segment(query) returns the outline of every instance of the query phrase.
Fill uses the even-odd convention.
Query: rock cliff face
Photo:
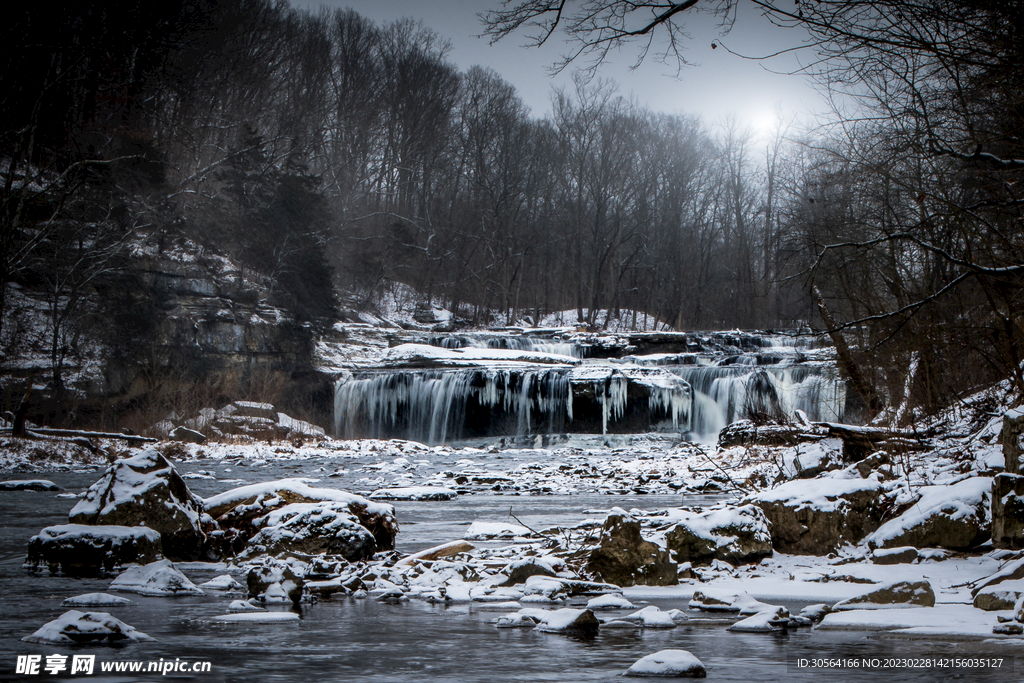
[[[73,422],[66,404],[74,404],[77,417],[87,419],[102,411],[108,414],[135,405],[177,381],[182,392],[188,385],[208,384],[229,400],[252,395],[253,382],[274,383],[277,401],[286,412],[292,404],[311,405],[330,402],[330,377],[315,371],[313,360],[315,333],[311,325],[298,322],[286,311],[270,304],[272,281],[244,269],[225,256],[212,253],[185,239],[165,242],[154,238],[133,245],[122,269],[84,294],[85,301],[68,331],[74,336],[65,349],[64,383],[71,397],[55,397],[46,327],[47,309],[44,295],[29,283],[13,286],[14,296],[6,318],[0,370],[12,380],[3,387],[7,405],[16,405],[28,381],[34,386],[30,419],[51,425]]]

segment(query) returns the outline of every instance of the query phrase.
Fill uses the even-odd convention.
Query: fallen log
[[[118,433],[98,432],[79,430],[74,430],[40,427],[26,427],[25,431],[26,435],[65,437],[77,437],[107,439],[119,439],[128,441],[130,444],[155,443],[159,441],[157,438],[134,435],[129,435]],[[0,433],[13,433],[13,430],[9,428],[0,429]]]

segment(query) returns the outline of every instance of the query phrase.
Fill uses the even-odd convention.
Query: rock
[[[699,659],[686,650],[668,649],[644,657],[636,662],[623,674],[628,677],[666,677],[689,678],[705,678],[707,674],[704,666]]]
[[[758,561],[773,554],[769,523],[761,509],[753,505],[745,505],[740,507],[713,511],[701,514],[681,512],[682,518],[664,535],[667,548],[675,552],[677,560],[700,564],[706,564],[715,559],[726,561],[735,564]]]
[[[70,576],[96,576],[102,571],[112,571],[115,567],[136,563],[144,564],[155,561],[161,554],[161,535],[155,531],[143,526],[97,526],[78,524],[49,526],[30,539],[25,564],[26,568],[36,569],[45,564],[52,573],[61,572]]]
[[[458,492],[450,488],[440,487],[423,486],[421,487],[400,487],[377,490],[371,493],[369,497],[374,500],[417,501],[436,501],[451,500],[458,497]]]
[[[756,425],[750,420],[739,420],[728,425],[719,432],[718,447],[727,448],[735,446],[792,446],[807,442],[812,442],[822,439],[825,434],[824,430],[812,431],[795,425],[781,424],[774,424]]]
[[[753,615],[772,607],[755,599],[745,592],[732,592],[720,590],[707,589],[703,591],[694,591],[688,606],[693,609],[711,612],[736,612],[742,615]]]
[[[605,520],[599,546],[591,552],[585,567],[587,573],[622,586],[641,585],[674,585],[678,583],[677,566],[671,559],[669,552],[642,538],[640,532],[640,523],[621,510],[614,510]]]
[[[1014,622],[1009,623],[998,624],[992,627],[993,634],[1002,635],[1020,635],[1024,634],[1024,625]]]
[[[973,603],[976,608],[988,611],[994,611],[1012,609],[1017,602],[1024,593],[1024,579],[1014,579],[987,586],[977,591],[974,597]]]
[[[295,503],[340,503],[345,505],[348,512],[356,518],[359,524],[372,534],[378,550],[390,550],[394,548],[395,537],[400,529],[392,505],[384,503],[375,502],[354,494],[334,489],[314,488],[297,479],[287,479],[240,487],[206,499],[205,504],[207,511],[225,533],[222,542],[224,553],[238,553],[245,547],[245,542],[259,531],[255,524],[256,520],[265,516],[272,511]]]
[[[885,523],[864,540],[873,548],[888,548],[902,546],[927,547],[938,547],[953,550],[970,550],[990,538],[990,507],[992,484],[992,478],[973,477],[952,485],[920,487],[921,497],[900,516]]]
[[[235,416],[261,418],[277,421],[278,415],[276,408],[273,404],[245,401],[236,401],[231,405],[235,408],[233,413]]]
[[[231,576],[226,574],[214,578],[199,585],[199,587],[207,590],[220,591],[238,591],[244,588],[240,583]]]
[[[888,584],[861,595],[838,602],[832,607],[833,611],[840,611],[862,609],[881,609],[912,606],[933,607],[935,603],[935,595],[930,583],[926,580],[919,581],[902,581]]]
[[[399,560],[395,566],[411,565],[418,562],[427,561],[432,561],[472,551],[475,547],[471,544],[463,540],[458,540],[424,550]]]
[[[791,625],[796,626],[810,626],[822,620],[831,610],[831,606],[824,604],[814,604],[803,607],[797,617],[791,617]]]
[[[377,550],[376,542],[373,535],[350,512],[347,503],[295,503],[276,509],[253,521],[253,526],[259,530],[248,542],[247,554],[268,554],[275,555],[287,552],[295,552],[311,555],[324,554],[338,555],[351,562],[370,559]]]
[[[128,642],[153,641],[155,639],[104,612],[82,612],[75,610],[70,610],[54,620],[46,624],[31,635],[20,639],[28,643],[89,645],[100,644],[118,644]]]
[[[972,590],[972,595],[976,596],[986,589],[1008,581],[1016,581],[1024,579],[1024,557],[1010,562],[998,571],[977,583]]]
[[[191,492],[170,461],[154,449],[149,449],[133,457],[116,461],[99,481],[90,486],[85,497],[70,512],[69,521],[74,524],[134,526],[144,525],[160,533],[164,556],[171,559],[191,561],[200,559],[206,537],[201,525],[203,501]]]
[[[532,628],[536,627],[538,620],[526,614],[515,613],[500,616],[494,622],[497,628]]]
[[[508,587],[519,584],[524,584],[530,577],[537,576],[542,576],[553,577],[557,575],[549,563],[536,559],[528,559],[509,564],[507,568],[509,572],[508,579],[499,585],[504,587]]]
[[[661,629],[669,629],[676,628],[677,624],[671,613],[660,610],[657,606],[649,606],[634,613],[616,618],[619,620],[636,624],[644,628]]]
[[[1013,607],[1014,615],[1014,619],[1018,622],[1024,622],[1024,597],[1020,597],[1017,601]]]
[[[160,560],[149,564],[132,566],[116,578],[110,585],[111,590],[137,593],[143,595],[156,596],[205,595],[204,591],[195,585],[186,577],[168,560]]]
[[[213,620],[220,622],[237,623],[276,623],[298,621],[300,617],[298,614],[291,612],[284,612],[256,611],[254,612],[238,612],[230,614],[214,616]]]
[[[824,439],[819,442],[799,444],[794,448],[793,468],[798,478],[805,479],[813,478],[825,472],[840,469],[842,465],[842,442],[838,439]]]
[[[994,476],[991,501],[992,509],[992,535],[993,545],[998,548],[1024,548],[1024,475],[1003,472]]]
[[[203,444],[207,441],[207,437],[202,433],[183,426],[178,426],[169,431],[168,436],[172,440],[190,443]]]
[[[100,607],[123,606],[133,604],[133,601],[123,597],[111,595],[106,593],[89,593],[65,599],[61,604],[62,607]]]
[[[247,612],[256,611],[266,611],[262,608],[254,605],[249,601],[241,600],[233,600],[228,607],[229,611]]]
[[[784,553],[824,555],[836,549],[844,543],[857,543],[867,534],[878,528],[882,513],[880,501],[882,490],[881,483],[873,479],[813,479],[787,482],[774,489],[761,492],[747,500],[762,509],[771,525],[771,536],[774,549]]]
[[[862,478],[868,478],[871,473],[876,471],[882,466],[891,463],[890,457],[884,451],[878,451],[857,462],[853,467]]]
[[[913,562],[919,559],[919,554],[917,548],[910,546],[874,550],[871,554],[871,561],[875,564],[883,565],[908,564]]]
[[[599,621],[591,610],[587,609],[582,610],[569,608],[565,608],[543,613],[541,620],[536,626],[536,630],[544,632],[574,634],[592,637],[597,634],[599,627]]]
[[[789,624],[789,611],[783,607],[772,606],[740,621],[730,626],[726,630],[734,632],[763,633],[785,630]]]
[[[267,558],[262,563],[250,568],[246,577],[246,583],[250,597],[257,599],[263,602],[284,602],[291,601],[294,605],[300,602],[304,585],[304,581],[300,574],[295,571],[289,563],[271,558]]]
[[[0,482],[0,491],[58,491],[63,490],[59,486],[52,482],[47,480],[9,480]]]
[[[607,610],[636,609],[636,605],[620,595],[609,594],[611,595],[604,595],[593,598],[588,601],[586,608],[594,611]]]

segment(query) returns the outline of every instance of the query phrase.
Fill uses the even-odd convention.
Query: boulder
[[[993,478],[991,503],[992,509],[992,537],[993,545],[998,548],[1024,548],[1024,475],[1003,472],[998,474]]]
[[[332,505],[340,504],[373,536],[377,550],[392,550],[399,527],[392,505],[368,500],[364,497],[335,489],[313,488],[298,479],[287,479],[239,487],[204,500],[206,509],[224,532],[221,542],[223,553],[234,554],[245,548],[245,543],[260,531],[256,521],[279,509],[292,504],[331,503],[335,512],[343,509]]]
[[[183,574],[168,560],[160,560],[144,565],[136,565],[131,567],[114,579],[109,588],[117,591],[130,592],[151,596],[205,595],[204,591],[198,587]]]
[[[676,628],[677,624],[671,613],[662,610],[655,606],[649,606],[630,614],[618,618],[618,620],[629,622],[644,628],[661,629],[669,629]]]
[[[524,584],[530,577],[537,576],[542,576],[553,577],[557,575],[549,563],[535,558],[510,563],[507,568],[508,574],[508,579],[499,585],[505,587],[509,587],[518,584]]]
[[[676,513],[676,525],[665,534],[666,547],[675,552],[676,560],[700,564],[707,564],[716,559],[736,564],[758,561],[773,554],[770,526],[764,513],[760,508],[750,504],[735,508],[730,508],[703,513],[691,513],[683,511]]]
[[[625,672],[624,676],[631,677],[665,677],[688,678],[705,678],[707,674],[704,666],[699,659],[686,650],[672,649],[667,649],[644,657],[636,662]]]
[[[0,491],[56,491],[63,490],[58,485],[48,480],[9,480],[0,482]]]
[[[121,607],[133,604],[133,601],[126,598],[105,593],[90,593],[68,598],[61,602],[61,607]]]
[[[871,548],[887,548],[904,546],[927,547],[938,547],[954,550],[969,550],[990,539],[990,506],[992,486],[992,478],[973,477],[951,485],[921,487],[919,499],[900,516],[885,523],[865,539]]]
[[[70,576],[94,576],[104,571],[112,571],[115,567],[136,563],[144,564],[157,560],[161,551],[161,535],[155,531],[143,526],[128,527],[122,526],[97,526],[77,524],[49,526],[29,540],[25,568],[37,569],[43,564],[53,573],[61,572]]]
[[[824,555],[836,549],[844,543],[857,543],[867,534],[878,528],[882,513],[880,501],[882,490],[881,483],[874,479],[814,479],[787,482],[774,489],[760,492],[746,501],[760,507],[771,525],[771,536],[774,549],[784,553]]]
[[[575,634],[590,637],[597,635],[600,622],[590,609],[581,609],[564,608],[557,610],[539,612],[540,620],[535,629],[542,632]]]
[[[294,605],[300,602],[305,582],[301,575],[289,563],[271,558],[267,558],[262,562],[250,568],[246,577],[246,583],[250,597],[263,602],[284,602],[291,601]]]
[[[277,421],[278,415],[276,408],[273,404],[247,401],[235,401],[233,404],[235,416],[261,418]]]
[[[833,606],[833,611],[872,609],[901,608],[910,606],[933,607],[935,603],[935,595],[930,583],[926,580],[919,581],[901,581],[882,586],[862,595],[840,601]]]
[[[918,560],[920,556],[917,548],[910,546],[880,549],[874,550],[871,554],[871,561],[875,564],[883,565],[908,564]]]
[[[117,460],[107,471],[103,477],[89,488],[85,498],[79,501],[69,514],[69,521],[73,524],[133,526],[143,525],[160,533],[163,555],[169,559],[191,561],[200,559],[206,539],[201,523],[204,502],[191,492],[170,461],[155,449],[150,449],[130,458]]]
[[[183,426],[179,426],[169,430],[168,437],[173,440],[190,443],[204,444],[208,438],[203,434],[195,430]]]
[[[789,610],[783,607],[772,606],[731,625],[726,630],[733,632],[760,633],[766,633],[784,630],[788,627],[790,620]]]
[[[46,624],[31,635],[20,640],[31,643],[70,645],[119,644],[128,642],[151,641],[155,639],[104,612],[82,612],[75,610],[70,610],[54,620]]]
[[[606,517],[598,547],[591,551],[585,567],[585,572],[620,586],[645,585],[661,586],[678,584],[677,566],[671,559],[669,552],[642,538],[640,532],[640,523],[618,508]]]
[[[977,591],[974,597],[973,603],[976,608],[987,611],[1011,610],[1024,593],[1024,579],[1012,579],[984,587]]]
[[[295,552],[311,555],[325,554],[338,555],[351,562],[370,559],[377,550],[376,542],[373,535],[349,512],[348,504],[324,502],[320,503],[294,503],[275,509],[253,521],[253,525],[258,531],[248,542],[247,554],[266,554],[275,555],[288,552]]]
[[[1024,557],[1009,563],[993,574],[979,581],[972,590],[972,594],[975,598],[975,606],[984,609],[977,601],[978,597],[984,593],[991,594],[994,598],[981,598],[981,604],[988,604],[993,600],[1002,598],[996,598],[1000,590],[1016,590],[1016,584],[1024,584]],[[1003,583],[1010,585],[1006,588],[1002,588]],[[996,606],[991,609],[1001,609]]]

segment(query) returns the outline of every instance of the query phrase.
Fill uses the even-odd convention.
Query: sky
[[[731,114],[758,133],[767,133],[780,113],[786,120],[825,110],[824,101],[805,76],[779,72],[791,71],[812,56],[798,53],[766,61],[744,59],[722,48],[711,50],[711,42],[720,41],[732,51],[749,56],[762,56],[801,44],[801,36],[795,30],[776,28],[751,9],[738,15],[734,28],[723,38],[714,18],[695,14],[686,18],[691,40],[686,43],[686,59],[692,63],[677,76],[675,63],[662,64],[651,56],[637,69],[631,70],[638,54],[636,47],[625,47],[599,68],[596,76],[617,81],[620,93],[658,112],[700,114],[708,123],[718,123]],[[294,6],[312,8],[327,7],[347,7],[380,24],[408,16],[419,20],[453,43],[449,58],[463,70],[476,64],[492,68],[515,87],[535,117],[549,114],[552,87],[566,87],[572,82],[569,68],[553,78],[549,68],[569,49],[559,33],[541,48],[526,48],[526,33],[513,34],[491,46],[487,37],[479,37],[484,28],[476,14],[500,7],[500,0],[291,0]]]

